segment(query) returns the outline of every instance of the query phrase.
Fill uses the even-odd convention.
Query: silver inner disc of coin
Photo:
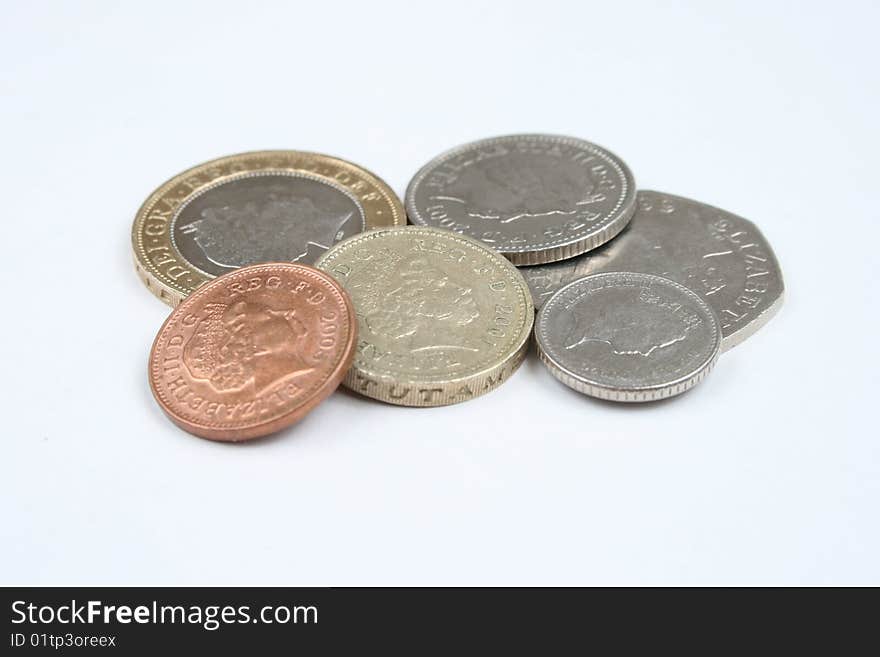
[[[583,392],[608,399],[631,401],[624,394],[631,392],[645,392],[644,400],[661,398],[682,392],[700,380],[717,358],[721,339],[720,327],[711,309],[693,292],[673,281],[648,274],[614,272],[585,277],[568,284],[550,298],[539,313],[536,325],[536,340],[543,359],[557,378]]]
[[[513,135],[478,141],[455,149],[434,159],[419,171],[407,187],[406,207],[409,218],[415,224],[444,228],[476,238],[505,254],[546,253],[547,261],[575,255],[564,248],[580,248],[579,253],[609,239],[625,225],[634,211],[635,187],[632,175],[620,158],[600,147],[582,140],[550,135]]]
[[[365,230],[365,216],[362,206],[347,190],[327,180],[295,172],[268,171],[246,174],[222,180],[189,199],[180,207],[172,220],[172,243],[184,259],[208,275],[217,276],[243,266],[265,262],[297,262],[311,265],[334,243]]]

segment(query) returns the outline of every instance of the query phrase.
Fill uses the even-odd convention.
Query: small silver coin
[[[540,358],[554,376],[566,385],[585,394],[610,401],[640,402],[664,399],[684,392],[703,380],[715,363],[720,350],[721,334],[719,323],[710,307],[694,292],[671,280],[648,274],[624,272],[610,272],[585,277],[574,281],[557,291],[544,305],[538,315],[535,327],[536,344]]]
[[[409,219],[413,224],[442,228],[473,237],[492,247],[517,265],[541,264],[573,257],[607,242],[627,225],[635,209],[635,183],[631,172],[624,162],[612,153],[592,143],[570,137],[547,135],[511,135],[482,140],[461,146],[437,157],[422,168],[408,185],[405,204]]]
[[[562,286],[580,277],[605,271],[630,271],[654,274],[675,280],[698,293],[714,310],[720,322],[723,336],[722,351],[739,344],[771,319],[783,304],[784,286],[781,270],[772,248],[756,226],[744,218],[699,202],[654,191],[638,191],[635,215],[627,228],[611,242],[587,254],[562,262],[521,269],[533,295],[534,304],[537,309]]]

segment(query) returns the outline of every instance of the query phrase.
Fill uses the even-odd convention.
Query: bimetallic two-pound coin
[[[588,395],[612,401],[633,402],[653,401],[680,394],[700,382],[712,368],[718,356],[721,343],[720,325],[711,308],[695,293],[674,281],[653,275],[637,273],[609,272],[578,279],[561,288],[544,305],[538,314],[535,330],[537,350],[541,359],[553,375],[567,386]]]
[[[359,323],[357,354],[344,384],[358,393],[393,404],[412,406],[437,406],[464,401],[485,393],[504,382],[522,362],[535,317],[529,290],[519,271],[502,256],[473,239],[442,230],[417,227],[378,229],[347,239],[324,254],[316,265],[335,276],[352,297]]]
[[[351,300],[339,284],[324,272],[303,264],[271,263],[244,267],[207,283],[177,306],[161,328],[152,347],[149,364],[149,381],[154,395],[164,412],[179,426],[197,436],[222,441],[242,441],[272,433],[298,421],[335,390],[349,368],[355,351],[357,324]]]
[[[638,191],[638,208],[628,228],[611,242],[588,254],[563,262],[520,269],[532,290],[534,303],[537,309],[560,288],[571,281],[586,275],[607,271],[629,271],[656,274],[676,281],[695,291],[712,307],[720,321],[723,336],[722,351],[737,345],[769,321],[782,305],[784,290],[782,272],[771,247],[754,223],[730,213],[689,199],[653,191]]]
[[[531,265],[557,261],[581,254],[610,240],[626,226],[635,209],[635,182],[626,164],[612,153],[590,142],[568,137],[547,135],[511,135],[474,142],[457,148],[437,157],[422,168],[411,181],[406,192],[406,211],[412,224],[443,228],[478,239],[506,256],[517,265]]]
[[[153,192],[138,211],[132,229],[132,242],[137,272],[150,290],[164,301],[174,306],[206,281],[240,267],[263,262],[294,262],[310,265],[335,242],[368,229],[406,224],[406,220],[401,201],[383,181],[358,165],[326,155],[293,151],[263,151],[228,156],[202,164],[175,176]]]

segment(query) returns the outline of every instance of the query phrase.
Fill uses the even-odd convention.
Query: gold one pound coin
[[[358,319],[358,344],[354,362],[343,384],[361,394],[390,403],[409,406],[437,406],[465,401],[495,388],[511,376],[523,360],[535,317],[530,292],[520,272],[503,256],[474,239],[440,229],[420,227],[403,227],[375,230],[349,238],[328,250],[316,264],[336,278],[351,296]]]

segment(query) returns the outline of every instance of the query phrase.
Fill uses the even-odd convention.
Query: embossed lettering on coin
[[[276,263],[246,267],[220,277],[200,289],[174,310],[157,336],[150,358],[150,383],[157,401],[176,424],[196,435],[217,440],[242,440],[265,435],[297,421],[335,389],[347,370],[354,354],[356,327],[353,306],[342,288],[323,272],[303,265]]]
[[[366,170],[346,161],[319,154],[290,151],[267,151],[235,155],[208,162],[175,176],[154,192],[140,208],[131,231],[137,271],[150,290],[173,306],[209,279],[250,264],[275,261],[311,264],[334,243],[367,229],[406,224],[402,205],[388,185]]]
[[[611,153],[591,143],[571,138],[545,135],[514,135],[480,141],[460,147],[435,159],[416,174],[407,189],[406,206],[410,220],[416,224],[444,228],[474,237],[493,247],[517,264],[549,262],[581,253],[610,239],[625,226],[634,209],[635,188],[632,176],[624,163]]]
[[[717,320],[708,305],[690,290],[670,280],[646,274],[617,272],[594,275],[579,279],[558,290],[539,312],[536,327],[536,340],[539,354],[551,373],[568,386],[589,395],[616,401],[649,401],[680,394],[702,380],[714,364],[719,351],[721,335]]]
[[[356,391],[381,400],[404,405],[430,406],[463,401],[492,389],[508,377],[521,362],[533,320],[529,321],[528,312],[532,307],[527,287],[516,269],[502,257],[476,241],[444,230],[410,227],[373,231],[344,241],[327,252],[317,264],[337,278],[352,296],[360,325],[358,352],[345,384]]]
[[[724,337],[722,350],[735,346],[765,324],[781,306],[784,290],[781,270],[770,245],[752,222],[727,212],[692,200],[652,191],[639,191],[638,208],[628,228],[612,241],[587,254],[561,262],[521,269],[531,289],[535,306],[539,308],[557,290],[569,282],[589,274],[607,271],[630,271],[656,274],[675,280],[696,292],[712,307],[719,319]]]

